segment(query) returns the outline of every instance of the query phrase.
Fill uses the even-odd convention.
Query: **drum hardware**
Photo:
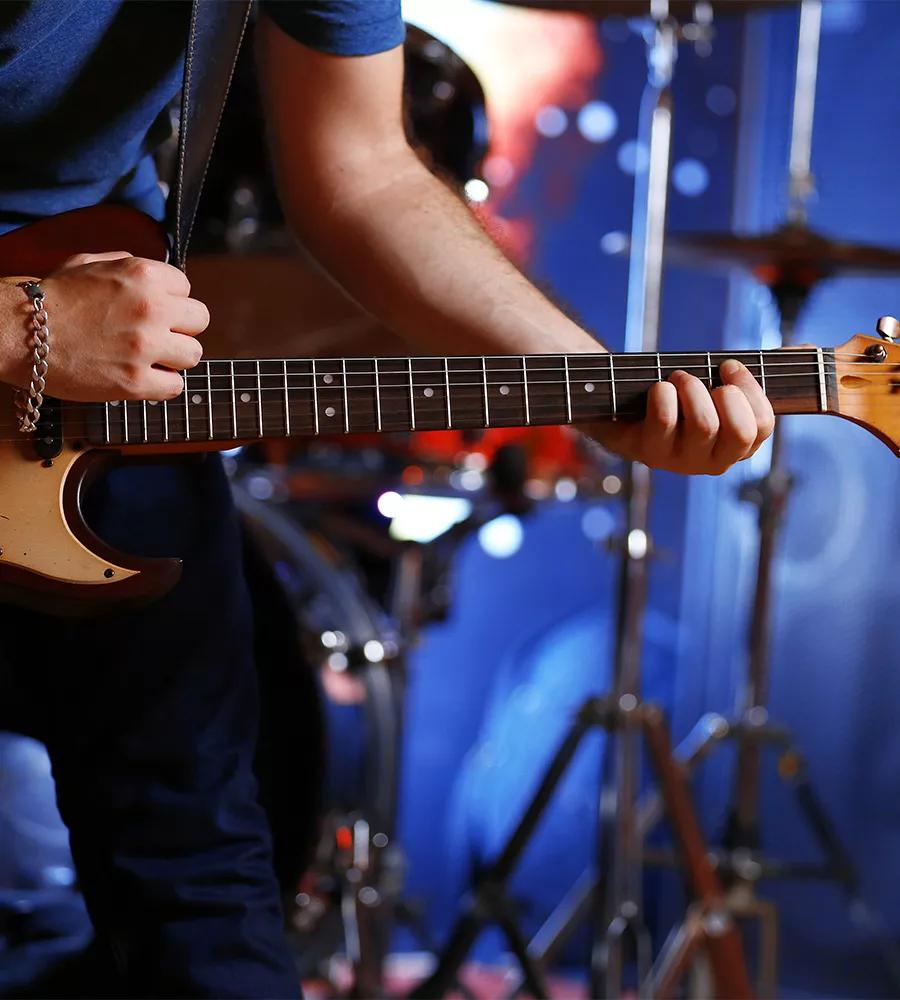
[[[704,937],[693,933],[684,941],[672,942],[675,952],[664,951],[658,966],[652,969],[650,936],[643,919],[643,838],[637,826],[636,806],[640,784],[640,731],[626,726],[613,741],[612,751],[605,756],[600,798],[597,880],[591,889],[590,907],[594,928],[590,965],[590,993],[598,997],[620,997],[626,985],[627,965],[633,963],[638,988],[642,993],[683,974],[689,955],[695,954]],[[628,286],[625,348],[632,351],[658,352],[664,254],[672,146],[672,84],[680,40],[686,36],[702,51],[707,50],[713,33],[710,4],[696,4],[688,31],[680,31],[667,0],[652,0],[649,21],[644,22],[648,76],[641,102],[638,132],[645,139],[648,152],[648,170],[636,173]],[[626,518],[621,547],[613,675],[615,699],[637,711],[641,704],[643,631],[650,559],[654,548],[650,530],[651,470],[639,463],[628,463],[625,481]],[[733,996],[748,995],[747,976],[738,940],[734,970],[737,979]],[[666,954],[684,954],[678,966],[666,964]],[[665,788],[661,789],[667,806],[672,806]],[[695,830],[703,852],[699,825]],[[667,773],[672,774],[671,760],[666,762]],[[562,927],[571,928],[571,923],[563,919]]]
[[[288,924],[301,938],[301,975],[307,979],[324,979],[332,992],[363,997],[384,996],[383,969],[393,927],[400,921],[431,951],[416,904],[403,897],[405,857],[394,835],[406,673],[406,656],[424,623],[443,617],[449,603],[451,566],[462,540],[503,511],[497,502],[478,504],[470,516],[427,544],[395,541],[362,520],[329,505],[291,503],[287,476],[268,467],[258,468],[243,455],[229,462],[235,500],[258,550],[274,570],[289,605],[276,613],[269,626],[291,620],[303,639],[308,660],[318,668],[322,690],[332,705],[358,707],[361,713],[360,787],[349,790],[325,816],[312,865],[288,892]],[[389,565],[389,585],[380,586],[357,571],[363,556]],[[290,565],[299,565],[312,579],[304,585],[291,579]],[[341,552],[347,551],[356,572],[341,571]],[[271,490],[260,488],[260,476],[270,481]],[[255,499],[250,490],[270,496],[268,500]],[[377,610],[371,595],[380,593]]]
[[[521,856],[586,734],[597,726],[617,736],[629,730],[642,737],[655,774],[693,903],[680,936],[665,951],[665,961],[657,964],[642,989],[649,996],[673,997],[700,950],[708,957],[717,997],[750,998],[752,993],[743,959],[740,935],[725,903],[725,892],[707,852],[682,765],[676,759],[662,711],[633,697],[612,694],[585,700],[544,773],[540,783],[503,849],[475,878],[463,912],[458,917],[433,973],[409,995],[416,998],[439,998],[458,985],[456,976],[468,953],[485,925],[498,925],[521,968],[523,978],[514,993],[523,988],[539,999],[550,996],[544,973],[545,953],[538,957],[518,926],[515,904],[509,895],[508,883]],[[625,934],[631,913],[627,908],[608,930],[610,935]],[[580,894],[581,916],[585,913],[584,899],[589,893]],[[585,889],[594,890],[593,878]],[[649,955],[640,958],[649,963]]]
[[[757,506],[758,549],[755,587],[747,636],[747,675],[734,720],[722,720],[708,738],[709,749],[724,738],[734,739],[738,752],[732,805],[721,849],[716,854],[716,867],[729,887],[728,902],[734,916],[754,915],[763,919],[759,990],[761,997],[777,995],[777,938],[773,930],[777,919],[770,905],[756,896],[756,886],[761,879],[822,879],[836,882],[844,890],[851,919],[870,934],[881,950],[884,967],[896,991],[900,991],[900,952],[882,921],[862,897],[857,869],[809,778],[805,760],[788,729],[771,721],[767,706],[773,620],[773,573],[779,535],[795,480],[783,464],[784,434],[779,424],[773,432],[769,467],[765,475],[740,487],[740,498]],[[816,282],[838,273],[883,273],[900,271],[900,252],[839,242],[817,235],[806,227],[806,207],[816,188],[810,166],[822,0],[802,0],[789,165],[789,223],[773,233],[756,237],[674,236],[670,244],[673,259],[744,265],[768,287],[779,316],[782,345],[792,344],[796,322]],[[824,860],[813,864],[785,862],[765,857],[760,850],[759,818],[761,753],[766,745],[778,752],[778,775],[791,792]],[[877,331],[892,342],[900,326],[891,316],[878,320]]]

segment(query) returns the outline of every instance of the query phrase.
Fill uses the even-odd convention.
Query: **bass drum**
[[[257,767],[262,800],[270,819],[277,876],[285,894],[293,898],[322,838],[339,826],[342,817],[364,816],[371,826],[393,840],[403,675],[385,615],[367,594],[361,576],[322,535],[303,526],[283,505],[255,500],[238,480],[232,490],[245,527],[245,563],[256,619],[256,648],[262,708]]]

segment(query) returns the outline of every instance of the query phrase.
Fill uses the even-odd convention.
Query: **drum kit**
[[[733,718],[706,716],[683,744],[674,748],[660,710],[642,700],[641,656],[650,559],[650,471],[635,463],[626,468],[561,428],[516,431],[414,433],[379,446],[359,436],[317,440],[314,444],[246,449],[228,458],[235,498],[246,528],[248,573],[258,608],[260,669],[265,713],[258,768],[275,835],[276,860],[305,974],[338,989],[338,966],[350,970],[341,987],[358,996],[384,995],[384,962],[397,920],[416,926],[416,911],[403,898],[403,854],[395,834],[408,654],[424,625],[445,617],[451,601],[450,570],[461,541],[501,512],[525,512],[546,497],[580,494],[624,503],[626,527],[614,548],[620,562],[612,691],[585,701],[505,847],[479,873],[432,974],[412,991],[415,997],[441,996],[459,986],[458,971],[484,925],[498,924],[522,970],[513,991],[548,997],[546,968],[578,926],[591,922],[590,996],[617,997],[630,988],[642,995],[774,996],[776,981],[774,910],[755,893],[762,878],[818,877],[835,880],[845,891],[855,918],[879,939],[888,972],[900,990],[900,957],[859,893],[855,871],[806,775],[803,759],[787,730],[769,721],[767,701],[772,609],[772,569],[791,482],[776,433],[768,473],[741,494],[758,507],[759,551],[743,693]],[[671,85],[681,44],[707,49],[714,41],[714,16],[795,4],[788,0],[501,0],[506,3],[599,18],[623,14],[646,41],[647,79],[638,126],[649,157],[636,182],[630,261],[626,350],[657,351],[664,262],[747,269],[771,291],[788,345],[796,319],[815,283],[841,273],[900,273],[900,252],[833,241],[808,228],[805,207],[815,187],[809,165],[822,0],[802,0],[791,144],[789,222],[769,234],[666,234],[673,113]],[[289,241],[266,165],[252,74],[243,68],[207,186],[190,275],[196,293],[221,319],[205,345],[209,357],[280,356],[285,343],[299,356],[407,353],[398,339],[359,310]],[[598,726],[611,734],[596,800],[600,827],[596,871],[586,873],[530,942],[519,926],[508,882],[584,735]],[[490,139],[484,94],[475,75],[450,48],[420,29],[410,28],[407,41],[407,106],[410,137],[432,167],[461,183],[476,175]],[[790,864],[763,856],[758,832],[761,753],[771,746],[826,860],[820,866]],[[737,764],[730,822],[715,850],[705,842],[687,784],[690,769],[727,738],[737,743]],[[683,919],[655,955],[643,918],[643,874],[649,864],[675,864],[683,873],[689,896]],[[399,494],[457,500],[454,514],[434,536],[388,532],[375,502]],[[267,298],[247,291],[264,285],[273,278],[306,304],[301,320],[286,321]],[[751,918],[760,921],[761,954],[751,975],[740,930]],[[646,848],[647,833],[664,818],[673,834],[676,856]],[[641,777],[642,746],[653,767],[658,791],[647,792]],[[298,728],[295,705],[313,706]]]

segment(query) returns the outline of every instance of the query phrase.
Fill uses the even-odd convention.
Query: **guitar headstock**
[[[888,445],[895,454],[900,456],[900,343],[896,342],[900,334],[900,322],[892,317],[882,317],[876,324],[880,337],[856,336],[834,351],[835,367],[838,401],[837,414],[863,426]]]

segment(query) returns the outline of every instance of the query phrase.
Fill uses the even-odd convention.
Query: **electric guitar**
[[[696,374],[712,389],[719,385],[718,363],[735,356],[754,374],[779,414],[828,413],[860,423],[900,455],[900,345],[893,344],[896,322],[884,319],[881,338],[855,336],[839,348],[775,352],[562,355],[204,361],[186,373],[184,395],[168,402],[132,401],[81,403],[45,400],[37,433],[25,434],[15,430],[12,388],[0,390],[0,600],[65,614],[95,614],[108,607],[150,600],[168,591],[180,577],[180,561],[138,558],[111,549],[88,528],[81,514],[81,501],[90,475],[114,455],[159,455],[229,448],[267,438],[340,433],[478,428],[582,423],[603,419],[640,419],[649,387],[679,368]],[[0,237],[0,274],[45,275],[75,253],[127,248],[137,256],[166,260],[166,240],[157,222],[124,206],[97,206],[45,220]]]

